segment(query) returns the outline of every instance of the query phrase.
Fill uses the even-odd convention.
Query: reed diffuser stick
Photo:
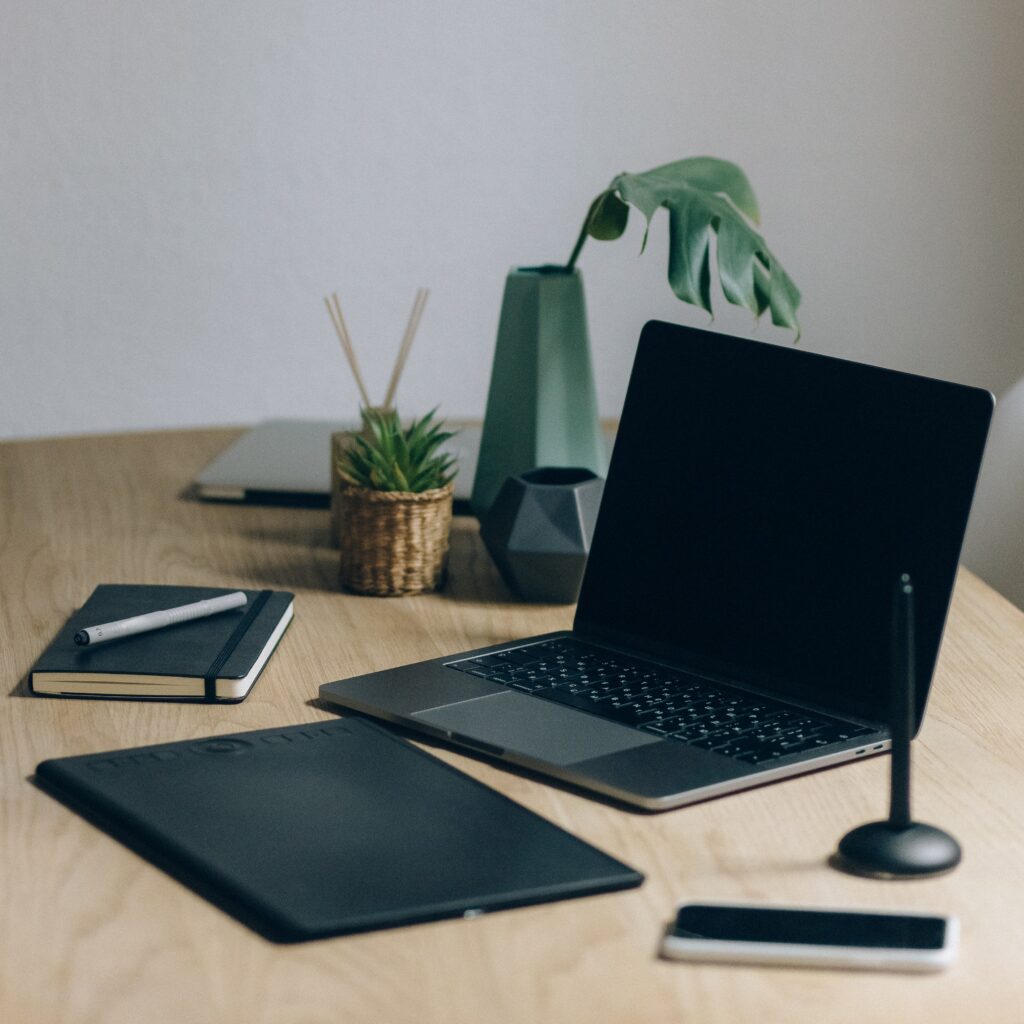
[[[342,348],[352,371],[365,408],[370,408],[371,404],[363,380],[353,346],[350,339],[336,291],[330,296],[324,300]]]
[[[429,289],[419,288],[417,292],[404,335],[397,356],[383,405],[385,409],[391,408],[397,387],[405,366],[429,293]]]
[[[340,333],[358,388],[365,404],[369,403],[368,391],[367,391],[352,341],[344,317],[337,292],[332,292],[332,298]]]

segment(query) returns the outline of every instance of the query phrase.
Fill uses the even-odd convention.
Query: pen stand
[[[915,713],[914,592],[909,575],[903,573],[896,587],[893,611],[893,667],[891,713],[892,749],[890,791],[890,813],[888,819],[859,826],[844,836],[830,862],[831,866],[851,874],[880,879],[900,879],[930,877],[950,871],[961,861],[961,849],[954,838],[938,828],[912,820],[910,806],[911,738]]]
[[[880,879],[920,878],[938,875],[953,869],[961,860],[961,851],[957,841],[947,833],[935,827],[915,821],[901,827],[887,820],[861,825],[844,836],[833,859],[833,866],[848,873]]]

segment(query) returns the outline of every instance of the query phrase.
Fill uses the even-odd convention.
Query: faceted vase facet
[[[590,351],[582,280],[578,270],[568,272],[558,267],[512,269],[507,277],[472,497],[473,512],[480,517],[488,510],[505,480],[540,466],[581,466],[602,477],[607,472],[607,449],[600,427]]]
[[[481,536],[509,588],[524,600],[552,603],[573,603],[578,597],[605,481],[583,468],[540,468],[506,480],[493,504],[481,520]]]

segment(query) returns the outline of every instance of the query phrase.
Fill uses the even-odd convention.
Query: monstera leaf
[[[640,174],[620,173],[592,203],[567,268],[572,270],[586,237],[612,241],[622,235],[627,225],[630,206],[636,207],[645,218],[644,249],[651,219],[659,208],[666,207],[669,218],[669,284],[678,297],[711,313],[711,235],[717,235],[717,271],[723,294],[730,303],[744,307],[758,317],[767,310],[775,324],[793,329],[798,339],[800,331],[796,315],[800,293],[753,225],[759,221],[757,202],[745,173],[735,164],[710,157],[696,157],[671,163]]]

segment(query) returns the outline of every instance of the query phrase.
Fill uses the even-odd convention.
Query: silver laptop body
[[[331,435],[336,432],[357,429],[358,421],[283,420],[264,421],[240,436],[199,473],[194,482],[194,493],[199,498],[218,501],[286,502],[291,498],[297,503],[327,505],[330,497]],[[455,501],[468,501],[479,445],[480,427],[461,427],[441,450],[455,457],[463,471],[456,479]]]
[[[933,673],[991,412],[992,396],[985,391],[800,351],[652,321],[641,334],[573,628],[321,685],[319,698],[331,708],[361,712],[636,807],[668,809],[882,752],[888,748],[890,594],[900,572],[909,571],[917,584],[917,728]]]

